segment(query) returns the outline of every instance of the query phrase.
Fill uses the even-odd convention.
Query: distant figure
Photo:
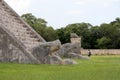
[[[91,51],[89,49],[88,51],[88,57],[92,56],[91,55]]]

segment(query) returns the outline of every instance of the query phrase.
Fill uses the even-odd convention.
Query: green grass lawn
[[[78,60],[77,59],[78,63],[77,65],[47,65],[39,64],[41,65],[31,64],[21,64],[5,63],[0,63],[0,80],[120,80],[120,56],[92,56],[90,60]]]

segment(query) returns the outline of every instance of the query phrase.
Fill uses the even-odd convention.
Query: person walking
[[[88,57],[92,56],[91,55],[91,51],[89,49],[88,51]]]

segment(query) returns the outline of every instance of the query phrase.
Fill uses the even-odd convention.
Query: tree
[[[66,28],[57,29],[57,33],[58,37],[62,43],[66,43],[70,42],[70,34],[72,33],[76,33],[77,35],[82,37],[82,44],[85,44],[81,46],[84,47],[89,46],[89,44],[86,44],[89,39],[87,38],[90,38],[85,36],[89,35],[89,28],[93,26],[88,23],[73,23],[75,24],[70,24],[65,27]],[[83,39],[83,37],[84,37],[84,38]]]
[[[103,38],[97,39],[97,44],[98,42],[97,47],[100,49],[105,49],[110,48],[111,41],[112,40],[106,37],[101,37]]]
[[[78,23],[68,24],[66,27],[55,30],[50,26],[47,26],[47,21],[44,21],[46,20],[40,18],[36,18],[35,16],[30,13],[26,13],[28,14],[23,14],[21,17],[37,32],[46,40],[48,41],[52,41],[56,39],[60,39],[60,40],[62,44],[70,42],[70,35],[71,33],[75,33],[82,38],[81,41],[81,45],[83,48],[90,49],[90,48],[95,49],[99,48],[100,49],[116,48],[119,49],[120,47],[120,18],[117,18],[113,21],[109,23],[104,23],[99,26],[93,26],[89,23]]]
[[[57,35],[59,40],[60,40],[62,44],[66,43],[67,41],[66,40],[64,28],[60,28],[62,29],[57,29],[56,32]]]
[[[47,41],[51,41],[57,39],[57,34],[56,36],[55,31],[52,27],[48,27],[47,24],[47,23],[44,19],[38,18],[37,18],[33,15],[30,13],[26,13],[28,14],[24,14],[21,16],[32,28],[39,34]]]
[[[43,37],[48,41],[52,41],[57,39],[58,38],[55,30],[51,27],[46,27],[45,30],[44,36]]]
[[[118,16],[115,20],[115,21],[110,22],[110,24],[115,25],[113,24],[120,23],[120,18]]]

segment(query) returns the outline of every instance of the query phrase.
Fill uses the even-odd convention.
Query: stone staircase
[[[37,33],[25,22],[21,19],[19,15],[17,15],[17,13],[12,9],[2,0],[0,0],[0,17],[2,21],[4,26],[10,33],[14,35],[14,37],[24,45],[26,49],[27,50],[31,52],[33,48],[44,42],[47,42]]]
[[[9,62],[26,63],[36,63],[53,64],[75,64],[75,62],[74,61],[69,59],[65,60],[64,60],[57,54],[59,51],[57,50],[60,50],[60,54],[64,49],[61,48],[61,42],[58,40],[51,42],[47,42],[35,31],[15,12],[4,0],[0,0],[0,62]]]

